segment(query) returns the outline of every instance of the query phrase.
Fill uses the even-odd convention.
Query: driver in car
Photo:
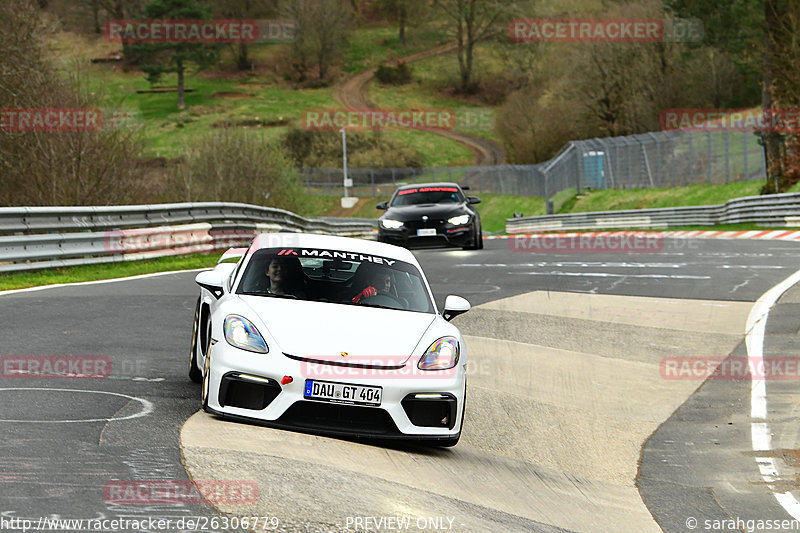
[[[373,285],[368,286],[351,299],[353,303],[358,303],[363,298],[367,299],[380,294],[386,294],[393,296],[391,293],[392,287],[392,280],[391,273],[387,270],[380,270],[373,280]]]

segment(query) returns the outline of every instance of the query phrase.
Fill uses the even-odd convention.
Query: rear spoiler
[[[234,258],[240,258],[244,256],[249,248],[231,248],[224,252],[223,254],[219,260],[218,259],[218,264],[226,260]]]

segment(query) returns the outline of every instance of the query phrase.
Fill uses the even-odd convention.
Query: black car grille
[[[442,227],[445,223],[445,219],[430,219],[426,221],[420,220],[412,220],[404,222],[405,227],[409,229],[414,230],[426,228],[437,228]]]
[[[344,405],[312,401],[297,401],[278,419],[279,423],[307,429],[324,430],[374,436],[393,435],[400,433],[387,411],[379,408]]]

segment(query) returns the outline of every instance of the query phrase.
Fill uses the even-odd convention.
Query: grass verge
[[[112,279],[152,273],[213,267],[219,259],[221,252],[211,254],[194,254],[182,256],[172,256],[140,261],[129,261],[92,265],[85,265],[34,271],[8,273],[0,274],[0,290],[7,290],[27,288],[36,286]]]

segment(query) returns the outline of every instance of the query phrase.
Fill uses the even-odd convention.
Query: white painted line
[[[38,291],[48,289],[85,285],[91,285],[142,279],[172,274],[195,272],[212,269],[213,267],[196,269],[169,271],[145,274],[126,277],[91,281],[53,284],[12,290],[0,291],[0,296],[21,293]]]
[[[552,276],[590,277],[626,278],[668,279],[692,279],[696,280],[707,279],[711,279],[711,276],[672,275],[650,274],[651,275],[641,274],[627,274],[605,273],[588,272],[584,273],[576,272],[569,272],[553,271],[551,272],[507,272],[513,275],[529,275]]]
[[[757,370],[763,363],[763,352],[765,328],[769,312],[783,293],[800,281],[800,269],[762,295],[753,306],[747,318],[745,342],[748,355],[748,362],[751,372],[751,433],[752,447],[754,451],[772,451],[771,432],[767,420],[767,397],[765,375]],[[774,492],[774,483],[779,477],[777,465],[773,457],[757,457],[756,462],[764,480]],[[800,502],[789,492],[780,493],[772,492],[777,501],[793,518],[800,520]]]
[[[126,398],[140,403],[142,407],[138,412],[124,417],[120,417],[68,420],[36,420],[14,419],[0,419],[0,422],[25,423],[76,423],[105,422],[129,420],[146,416],[152,413],[154,409],[153,404],[147,400],[119,393],[103,391],[72,389],[42,388],[0,388],[0,391],[18,391],[22,390],[33,391],[50,391],[71,392],[93,394],[111,395]]]

